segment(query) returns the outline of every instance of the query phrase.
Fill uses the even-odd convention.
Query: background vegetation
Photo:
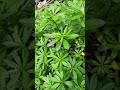
[[[119,13],[120,7],[120,1],[118,0],[103,0],[105,1],[97,0],[86,0],[86,26],[85,24],[86,30],[86,47],[85,51],[86,57],[86,90],[120,90],[120,51],[119,53],[120,47],[120,21],[119,23],[120,19],[120,11]]]
[[[34,56],[34,37],[32,36],[31,35],[34,30],[34,1],[30,0],[0,0],[0,90],[34,90],[34,65],[35,61]]]

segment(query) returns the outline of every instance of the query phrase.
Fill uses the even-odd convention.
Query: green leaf
[[[120,3],[120,0],[111,0],[116,3]]]
[[[30,75],[27,71],[23,71],[22,73],[22,77],[23,79],[22,84],[24,88],[28,88],[28,86],[27,86],[30,81],[30,77],[29,79]]]
[[[85,85],[85,81],[84,79],[81,83],[81,85]]]
[[[61,48],[62,42],[57,42],[56,45],[56,51],[57,51]]]
[[[104,51],[109,49],[113,47],[113,45],[111,44],[107,44],[105,45],[101,45],[98,49],[98,51]]]
[[[83,67],[79,67],[80,71],[84,74],[85,74],[85,69]]]
[[[20,57],[19,57],[17,52],[14,50],[12,53],[14,59],[18,65],[22,67],[22,65]]]
[[[86,82],[85,85],[86,83],[85,88],[88,90],[89,90],[89,85],[90,85],[88,76],[86,74],[85,79]]]
[[[76,10],[80,10],[80,7],[76,4],[70,1],[68,1],[68,5],[72,7],[72,9]]]
[[[74,39],[78,37],[80,35],[76,34],[70,34],[72,35],[67,35],[63,38],[68,39]]]
[[[57,90],[65,90],[65,87],[62,83],[58,88]]]
[[[76,81],[77,79],[77,74],[73,69],[73,76]]]
[[[60,59],[58,57],[53,54],[49,55],[54,59]]]
[[[32,68],[35,62],[36,61],[32,60],[28,63],[27,64],[25,68],[28,69]]]
[[[107,84],[103,86],[101,90],[107,90],[105,89],[109,90],[113,90],[113,89],[115,85],[115,83],[111,82],[112,83],[107,83]]]
[[[52,38],[52,34],[43,34],[44,36],[48,38]]]
[[[55,80],[60,81],[60,77],[57,75],[53,76],[55,77]]]
[[[99,42],[103,45],[105,45],[107,43],[102,33],[97,33],[96,36]]]
[[[64,30],[64,34],[66,34],[68,30],[68,29],[67,25]]]
[[[11,41],[7,41],[2,43],[4,44],[4,45],[10,48],[13,47],[17,47],[21,46],[19,43]]]
[[[114,61],[113,61],[111,65],[111,67],[115,70],[120,70],[120,68],[119,64]]]
[[[69,49],[70,47],[68,41],[67,42],[64,38],[63,42],[63,46],[65,49]]]
[[[27,65],[25,64],[28,64],[28,59],[29,53],[27,48],[23,48],[22,51],[22,56],[23,64],[22,62],[23,66],[23,67]]]
[[[90,83],[89,90],[96,90],[97,84],[97,80],[98,82],[96,74],[93,74],[91,78]]]
[[[61,83],[57,83],[53,85],[52,88],[52,89],[56,89],[59,85]]]
[[[71,81],[65,81],[64,83],[70,88],[74,87],[73,86],[73,82]]]
[[[28,29],[26,27],[23,31],[22,43],[23,41],[24,45],[28,40],[32,32],[32,29]],[[27,29],[27,30],[26,31],[26,29]]]
[[[7,78],[9,75],[6,69],[0,66],[0,72],[3,72],[1,73],[0,74],[0,78],[2,79],[3,78]]]
[[[98,48],[99,51],[104,51],[109,49],[120,50],[120,45],[119,44],[113,45],[115,44],[105,44],[107,45],[103,45]]]
[[[86,23],[86,30],[93,30],[98,28],[104,25],[105,23],[106,22],[100,19],[90,19],[92,20],[87,20]]]
[[[12,35],[15,41],[16,42],[20,44],[22,44],[21,40],[17,33],[13,33]]]
[[[83,64],[83,61],[79,61],[75,66],[76,67],[78,67]]]
[[[34,20],[36,19],[32,18],[24,18],[20,20],[19,21],[19,22],[25,25],[30,27],[34,27]]]
[[[54,68],[52,69],[56,69],[58,67],[59,63],[58,61],[56,64],[52,64],[50,65]]]
[[[34,40],[29,44],[28,49],[29,50],[30,50],[34,49],[35,45],[35,40]]]

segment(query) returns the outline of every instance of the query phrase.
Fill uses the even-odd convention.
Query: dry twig
[[[50,4],[51,3],[55,0],[44,0],[43,2],[39,2],[39,0],[36,0],[36,5],[38,9],[42,10],[46,7],[44,6],[49,6]]]

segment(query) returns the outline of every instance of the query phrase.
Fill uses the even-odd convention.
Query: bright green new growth
[[[66,0],[62,3],[55,0],[53,4],[51,4],[49,8],[45,8],[45,10],[43,11],[36,10],[35,16],[36,16],[35,26],[36,36],[35,58],[35,86],[36,90],[85,90],[85,64],[84,57],[85,37],[85,22],[85,14],[84,9],[85,1],[83,0]]]

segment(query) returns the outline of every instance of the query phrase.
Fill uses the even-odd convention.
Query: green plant
[[[0,89],[3,90],[8,90],[23,89],[27,89],[32,90],[30,89],[34,88],[34,41],[35,41],[33,36],[32,35],[33,31],[34,33],[34,15],[32,1],[27,0],[20,0],[22,1],[16,0],[11,0],[7,1],[5,0],[1,0],[0,3],[0,43],[0,73]],[[28,17],[30,18],[25,18]]]
[[[119,38],[120,34],[119,27],[119,22],[120,18],[117,17],[120,13],[118,12],[120,8],[119,9],[120,4],[118,0],[107,0],[103,1],[99,0],[91,0],[93,1],[87,0],[86,3],[86,42],[85,41],[86,47],[85,53],[86,55],[86,78],[87,76],[86,83],[86,90],[119,90],[118,83],[117,81],[116,83],[116,79],[118,80],[120,79],[119,74],[120,66],[119,61],[120,57],[119,46]]]
[[[44,34],[44,36],[51,39],[52,37],[52,40],[51,43],[50,42],[47,46],[51,46],[51,44],[52,43],[53,44],[57,43],[56,44],[56,48],[57,52],[61,47],[63,43],[63,47],[66,49],[69,49],[70,47],[68,40],[75,39],[80,35],[76,34],[68,34],[70,33],[70,29],[68,33],[66,28],[68,27],[66,27],[63,33],[58,33],[48,34]]]
[[[36,10],[36,18],[35,22],[36,30],[36,37],[35,56],[35,74],[36,72],[35,79],[35,88],[38,90],[84,90],[85,88],[85,62],[84,58],[85,54],[84,55],[85,39],[85,22],[84,24],[85,18],[84,7],[85,3],[84,0],[65,0],[64,2],[54,1],[54,3],[50,4],[49,8],[46,7],[43,11]]]

